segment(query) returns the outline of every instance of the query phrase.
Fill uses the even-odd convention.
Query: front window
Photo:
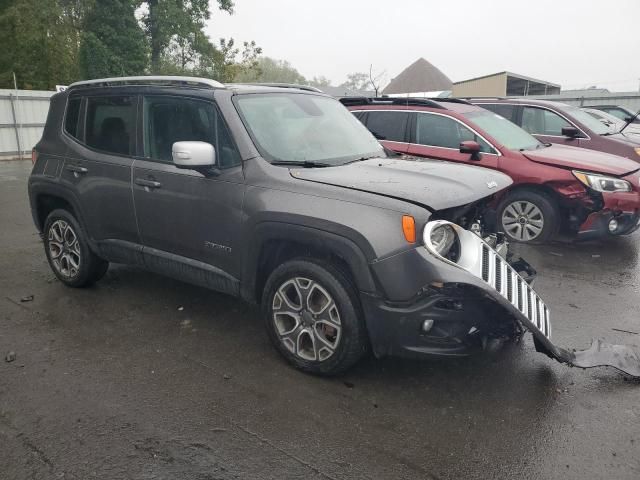
[[[570,123],[562,117],[554,112],[543,108],[523,106],[521,125],[523,129],[532,134],[550,136],[562,136],[562,129],[566,127],[573,127]]]
[[[464,115],[478,127],[492,137],[498,142],[505,147],[512,150],[532,150],[541,147],[543,144],[530,134],[510,121],[501,116],[488,111],[473,111]]]
[[[417,144],[453,149],[458,150],[462,141],[474,141],[480,144],[481,152],[495,154],[495,150],[481,138],[472,131],[452,118],[441,115],[428,113],[418,113],[417,116],[415,136]]]
[[[594,118],[586,112],[576,107],[570,106],[563,106],[563,111],[568,115],[572,116],[576,120],[581,123],[594,132],[599,135],[608,134],[610,133],[610,129],[600,121]]]
[[[378,156],[387,157],[382,147],[362,123],[356,118],[339,102],[331,98],[306,94],[275,93],[271,94],[247,94],[237,96],[236,105],[247,128],[262,156],[270,161],[298,163],[303,162],[315,162],[335,165],[363,158]]]

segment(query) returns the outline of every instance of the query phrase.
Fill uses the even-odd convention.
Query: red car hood
[[[623,176],[639,169],[640,165],[636,162],[626,158],[598,151],[575,147],[552,144],[551,146],[534,150],[527,150],[522,152],[527,158],[535,162],[547,164],[561,167],[598,173],[602,173],[619,176]]]

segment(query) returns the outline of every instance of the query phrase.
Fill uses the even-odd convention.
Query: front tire
[[[320,375],[335,375],[345,371],[356,363],[366,352],[368,343],[363,317],[355,290],[345,276],[331,265],[323,265],[307,260],[292,260],[281,265],[273,271],[266,283],[262,299],[262,309],[267,331],[274,346],[287,361],[302,371]]]
[[[506,234],[509,240],[522,243],[534,243],[548,241],[557,233],[560,219],[560,214],[554,201],[546,194],[528,190],[521,190],[508,194],[498,206],[498,220],[500,229]]]
[[[100,258],[91,251],[84,231],[74,216],[64,209],[58,209],[51,212],[46,219],[43,233],[44,239],[45,252],[51,269],[59,280],[66,285],[72,287],[84,287],[94,283],[104,276],[108,268],[109,263]]]

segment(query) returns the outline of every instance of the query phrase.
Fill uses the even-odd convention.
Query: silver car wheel
[[[77,234],[69,223],[63,220],[56,220],[50,227],[48,233],[48,243],[49,255],[53,265],[57,272],[62,276],[69,279],[75,277],[78,273],[81,263],[81,250]]]
[[[506,232],[513,238],[520,241],[530,241],[534,240],[540,236],[544,228],[544,216],[539,207],[532,203],[527,201],[514,201],[505,208],[502,215],[502,225]]]
[[[306,278],[296,277],[286,281],[278,288],[273,298],[272,305],[273,322],[281,342],[290,352],[304,360],[311,361],[324,361],[331,357],[338,347],[341,339],[341,326],[340,315],[335,302],[329,293],[321,285],[314,281]]]

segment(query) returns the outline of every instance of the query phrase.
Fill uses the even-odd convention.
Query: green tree
[[[287,60],[279,60],[268,57],[262,57],[257,60],[256,68],[239,73],[235,80],[239,82],[253,82],[276,83],[289,83],[304,84],[307,82],[304,76],[299,73]]]
[[[308,84],[315,87],[319,88],[329,86],[331,85],[331,82],[327,77],[323,76],[314,76],[310,81],[309,79]]]
[[[353,90],[365,90],[370,88],[370,83],[369,74],[361,72],[356,72],[347,75],[347,81],[341,84],[340,86]]]
[[[176,47],[171,42],[174,41],[183,48],[193,50],[199,47],[204,48],[206,53],[208,46],[202,42],[198,43],[201,39],[198,34],[204,27],[206,22],[210,17],[209,0],[147,0],[138,2],[138,5],[143,6],[146,12],[142,18],[149,43],[151,64],[150,69],[152,73],[161,73],[163,60],[163,56],[170,47]],[[233,0],[216,0],[220,10],[232,13],[234,5]]]
[[[79,56],[80,74],[85,79],[116,76],[139,75],[144,73],[147,63],[147,56],[144,33],[135,17],[135,7],[132,0],[99,0],[87,14],[82,35]]]
[[[0,52],[0,86],[13,88],[13,73],[15,73],[19,88],[36,89],[53,89],[56,84],[66,84],[78,78],[78,67],[77,63],[78,45],[77,17],[79,9],[89,0],[50,0],[45,2],[37,0],[3,0],[0,4],[0,45],[4,45]]]

